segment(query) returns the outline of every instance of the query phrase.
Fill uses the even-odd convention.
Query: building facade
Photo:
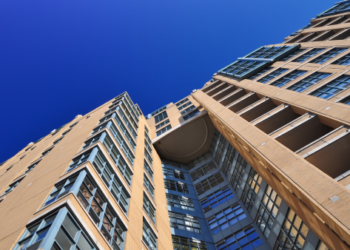
[[[29,250],[43,249],[54,250],[87,249],[146,250],[239,250],[327,250],[350,249],[350,170],[348,158],[350,147],[350,1],[341,1],[312,19],[308,25],[287,37],[284,42],[260,47],[220,70],[199,90],[194,90],[190,95],[175,103],[170,103],[145,116],[138,105],[134,103],[126,92],[83,116],[79,115],[75,119],[28,146],[0,165],[0,241],[0,249]]]

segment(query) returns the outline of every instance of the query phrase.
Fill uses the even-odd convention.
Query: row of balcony
[[[309,162],[314,165],[325,173],[338,181],[350,174],[348,163],[350,159],[350,154],[348,154],[350,147],[350,128],[345,125],[317,115],[299,108],[259,94],[221,81],[216,81],[202,90],[205,93],[233,112],[239,115],[243,118]]]

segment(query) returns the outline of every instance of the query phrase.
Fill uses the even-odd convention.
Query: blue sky
[[[210,80],[213,73],[242,56],[263,45],[282,42],[286,36],[307,24],[310,19],[333,5],[337,1],[329,0],[253,0],[249,1],[227,0],[99,0],[1,0],[0,5],[0,76],[1,92],[0,105],[1,113],[2,149],[0,153],[0,162],[7,160],[29,143],[38,139],[71,120],[78,114],[84,114],[104,103],[126,90],[134,101],[139,104],[145,115],[170,102],[176,102],[196,89],[201,88],[206,81]]]

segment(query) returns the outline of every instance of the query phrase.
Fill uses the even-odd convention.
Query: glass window
[[[227,75],[239,77],[243,77],[249,72],[256,70],[261,67],[268,64],[264,61],[240,60],[238,60],[236,61],[230,65],[219,71],[219,73],[225,74]]]
[[[170,206],[192,211],[195,211],[194,205],[193,204],[192,199],[182,196],[170,194],[168,193],[166,194],[167,204]]]
[[[157,136],[161,135],[162,134],[171,129],[171,125],[167,125],[169,126],[164,127],[161,129],[157,131],[156,132]]]
[[[145,193],[143,193],[143,208],[151,219],[154,224],[156,223],[155,207],[154,207],[149,199]]]
[[[159,114],[154,117],[155,119],[155,123],[157,123],[167,118],[168,116],[167,117],[167,112],[165,111]]]
[[[207,248],[205,242],[199,241],[199,240],[182,237],[173,235],[172,237],[173,247],[174,250],[207,250]]]
[[[157,130],[170,122],[169,119],[166,120],[160,123],[156,126],[156,130]]]
[[[180,101],[176,103],[177,108],[178,107],[182,105],[183,104],[188,101],[188,98],[184,98],[186,99],[183,99]]]
[[[45,206],[49,205],[58,199],[65,195],[69,193],[73,186],[76,180],[77,176],[78,175],[73,175],[75,176],[70,177],[63,181],[56,184],[53,190],[47,199],[44,205]]]
[[[226,147],[227,141],[224,136],[221,136],[218,144],[214,158],[215,162],[219,165],[220,165],[223,155],[223,151],[224,152]]]
[[[152,166],[153,160],[151,156],[147,151],[145,148],[144,153],[145,157],[150,163]]]
[[[307,72],[308,71],[297,70],[295,70],[291,72],[275,81],[270,84],[277,87],[282,87],[288,83],[296,79]]]
[[[20,179],[10,184],[8,188],[0,195],[0,197],[5,195],[9,193],[23,180],[25,176]]]
[[[180,179],[185,180],[185,177],[183,172],[178,170],[165,167],[162,167],[164,177],[165,176],[167,176]]]
[[[123,244],[126,232],[126,228],[112,207],[109,202],[104,196],[99,188],[92,181],[87,175],[79,189],[78,198],[79,201],[88,213],[91,219],[99,229],[106,240],[111,246],[117,246],[121,248]]]
[[[345,104],[350,105],[350,96],[348,96],[343,99],[338,102]]]
[[[203,154],[187,164],[188,169],[192,169],[193,168],[197,165],[205,162],[209,160],[212,156],[210,152]]]
[[[156,234],[155,234],[150,226],[144,218],[143,221],[143,241],[150,250],[157,250],[157,238]]]
[[[222,204],[229,200],[233,198],[234,196],[232,192],[229,187],[225,187],[215,192],[209,196],[201,200],[200,202],[204,212],[206,212],[216,207],[220,204]]]
[[[33,170],[40,162],[41,161],[39,161],[35,163],[31,165],[30,165],[24,173],[25,174]]]
[[[256,195],[257,195],[261,185],[262,179],[253,168],[251,168],[246,182],[245,185],[241,199],[244,204],[248,210],[249,211],[251,211],[255,200],[256,200]]]
[[[293,210],[289,209],[288,215],[286,217],[283,225],[280,231],[279,235],[277,239],[277,244],[284,249],[287,248],[292,249],[292,247],[296,248],[297,249],[302,249],[309,231],[309,229],[300,218]]]
[[[101,151],[98,151],[93,161],[93,165],[98,174],[101,178],[113,196],[121,207],[124,212],[127,212],[130,198],[130,196],[114,169],[108,162],[105,157]]]
[[[243,181],[243,177],[245,172],[245,169],[247,165],[247,163],[244,158],[240,155],[239,155],[237,159],[237,161],[233,170],[233,173],[231,178],[230,183],[235,191],[237,191],[240,187]]]
[[[339,54],[345,51],[347,49],[343,48],[334,48],[319,56],[310,62],[311,63],[323,64],[325,62],[333,58]]]
[[[332,15],[344,12],[350,10],[350,2],[343,1],[341,2],[337,2],[334,6],[329,9],[318,15],[317,16],[317,17],[321,17],[325,16]]]
[[[190,173],[192,180],[194,181],[198,179],[206,174],[211,172],[216,169],[214,162],[210,162],[198,168],[194,171]]]
[[[299,49],[287,56],[280,60],[283,61],[288,61],[298,55],[306,50],[307,49]]]
[[[235,148],[232,145],[228,144],[228,145],[224,160],[222,167],[222,170],[225,176],[228,176],[230,173],[232,169],[232,166],[233,162],[236,152]]]
[[[186,120],[194,116],[200,112],[198,109],[195,109],[195,110],[191,112],[184,116],[183,117],[184,120]]]
[[[152,148],[148,143],[146,139],[145,140],[145,146],[150,153],[152,153]]]
[[[193,104],[189,101],[190,102],[188,102],[183,105],[179,107],[178,108],[179,112],[180,111],[185,108]]]
[[[212,232],[213,236],[214,235],[237,223],[247,217],[240,205],[234,205],[236,206],[229,207],[210,217],[207,220],[209,227]]]
[[[273,69],[273,67],[268,67],[255,74],[248,79],[253,80],[259,77],[264,74]]]
[[[348,89],[350,85],[350,76],[348,75],[343,75],[314,91],[309,95],[311,95],[325,99],[328,99],[342,91]]]
[[[291,46],[263,46],[249,54],[244,57],[247,58],[257,58],[268,59],[272,59],[276,58],[279,54],[286,52],[287,50],[291,48]]]
[[[262,240],[261,240],[253,227],[250,227],[252,228],[242,230],[235,233],[216,244],[217,249],[220,250],[231,250],[240,249],[245,250],[254,249],[258,247],[263,244]]]
[[[48,231],[56,216],[56,214],[52,215],[53,214],[50,214],[34,224],[34,225],[27,226],[26,230],[25,231],[16,245],[14,249],[19,250],[23,250],[27,249],[31,246],[33,249],[37,249],[39,246],[42,240],[46,235]]]
[[[224,180],[224,179],[220,173],[221,172],[219,172],[215,174],[209,177],[209,178],[202,181],[195,185],[195,188],[198,194],[199,195],[207,191],[225,181]]]
[[[154,200],[154,188],[150,181],[149,180],[145,174],[144,177],[144,185],[146,188],[146,189],[149,193]]]
[[[185,193],[189,193],[188,187],[187,184],[178,181],[168,180],[164,179],[165,188],[171,190],[180,192]]]
[[[314,48],[309,51],[298,57],[294,60],[292,61],[294,62],[298,62],[300,63],[305,61],[319,53],[323,51],[325,49],[319,48]]]
[[[145,159],[144,161],[144,168],[151,178],[153,181],[153,171],[151,167],[149,165]]]
[[[258,80],[258,82],[265,83],[266,83],[280,75],[288,70],[289,69],[279,68],[275,70],[269,74],[262,78]]]
[[[272,229],[273,224],[277,215],[278,211],[282,201],[281,199],[273,189],[269,186],[267,186],[262,200],[258,211],[256,222],[266,238],[268,238]]]
[[[316,72],[312,74],[303,79],[291,86],[286,89],[292,90],[297,92],[301,92],[314,85],[331,75],[330,73],[328,73]]]
[[[186,114],[192,110],[195,109],[195,106],[193,105],[187,108],[181,112],[181,115],[185,115]]]
[[[333,62],[332,63],[332,64],[341,65],[346,65],[346,66],[350,65],[350,54],[348,54],[344,56],[337,60]]]
[[[173,228],[177,229],[184,230],[196,233],[201,233],[200,225],[199,224],[198,219],[194,217],[189,215],[172,212],[169,211],[170,226]]]

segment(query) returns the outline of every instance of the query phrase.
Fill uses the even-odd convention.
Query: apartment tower
[[[75,119],[28,146],[0,165],[0,250],[31,250],[95,250],[99,249],[128,250],[252,250],[335,250],[350,249],[350,4],[349,0],[338,3],[311,20],[309,24],[277,44],[263,46],[243,56],[214,74],[211,80],[176,103],[170,103],[146,116],[125,92],[85,115],[78,115]]]

